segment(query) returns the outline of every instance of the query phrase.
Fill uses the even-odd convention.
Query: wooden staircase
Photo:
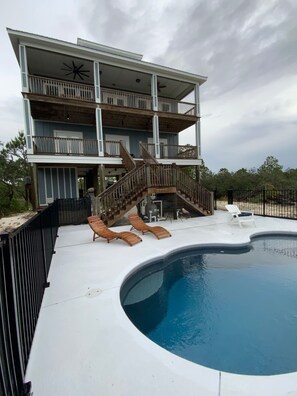
[[[123,178],[100,194],[95,199],[95,211],[108,226],[112,225],[123,216],[127,212],[141,201],[154,190],[159,189],[168,189],[173,192],[195,211],[204,216],[213,214],[213,199],[212,194],[204,188],[174,164],[167,165],[159,164],[156,159],[152,157],[146,149],[141,144],[141,149],[143,162],[136,165],[134,160],[127,151],[125,147],[120,143],[120,150],[124,165],[128,172]]]
[[[198,211],[202,215],[209,215],[213,214],[213,193],[204,188],[181,169],[177,167],[177,184],[176,182],[177,190],[177,196],[181,199],[194,210]]]

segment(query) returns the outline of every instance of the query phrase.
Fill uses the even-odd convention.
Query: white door
[[[159,140],[160,144],[160,152],[161,158],[168,158],[168,139],[164,138],[160,138]],[[154,142],[153,138],[148,138],[148,144],[154,144]],[[166,146],[164,147],[162,147],[162,144]],[[152,154],[151,151],[150,153]],[[154,150],[153,151],[154,153]]]
[[[57,153],[62,154],[83,154],[83,134],[82,132],[70,131],[63,131],[55,130],[54,133],[55,141],[55,149]]]
[[[105,141],[106,141],[105,145],[105,149],[106,153],[112,156],[119,156],[120,154],[119,150],[119,146],[112,143],[113,142],[117,142],[122,141],[128,152],[130,153],[130,145],[129,136],[119,135],[106,134],[105,137]]]

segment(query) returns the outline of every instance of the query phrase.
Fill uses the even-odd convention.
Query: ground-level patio
[[[274,376],[245,376],[221,372],[195,364],[170,353],[154,343],[137,330],[127,317],[120,304],[119,292],[123,280],[140,265],[150,260],[186,246],[216,244],[243,244],[249,242],[251,235],[268,232],[293,232],[297,234],[297,221],[256,217],[256,228],[250,223],[244,224],[242,228],[230,222],[230,215],[223,211],[216,211],[214,216],[172,221],[158,223],[172,232],[172,238],[158,240],[152,235],[142,236],[143,242],[131,247],[120,240],[108,244],[101,238],[92,243],[92,233],[88,225],[61,227],[49,276],[50,287],[46,289],[32,348],[26,376],[26,381],[32,381],[32,389],[34,396],[79,396],[83,395],[92,396],[162,396],[171,395],[234,396],[247,395],[252,396],[297,395],[297,373]],[[116,231],[128,230],[129,226],[115,227]]]

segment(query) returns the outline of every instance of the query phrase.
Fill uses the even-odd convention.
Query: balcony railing
[[[58,137],[53,137],[33,136],[34,154],[57,154],[62,155],[85,156],[98,156],[98,145],[97,140],[91,139],[62,138]]]
[[[104,141],[104,154],[105,156],[114,157],[119,157],[121,156],[120,151],[120,142],[118,141]]]
[[[98,156],[98,144],[97,140],[91,139],[62,138],[58,137],[53,137],[33,136],[34,150],[34,154],[55,154],[59,155],[80,156]],[[104,141],[104,152],[105,156],[120,157],[120,143],[116,141]]]
[[[182,114],[187,115],[195,115],[195,105],[194,103],[184,102],[179,102],[171,99],[165,98],[158,98],[158,110],[161,112],[165,112]]]
[[[73,99],[87,101],[94,101],[94,87],[84,84],[74,83],[66,81],[56,80],[47,78],[43,78],[34,76],[29,76],[29,86],[30,92],[37,94],[56,97],[60,97],[69,99]]]
[[[51,154],[75,156],[98,156],[98,142],[94,139],[85,139],[67,138],[55,137],[33,136],[34,154]],[[197,159],[197,147],[188,145],[180,145],[166,144],[160,143],[160,159]],[[104,141],[104,156],[115,157],[121,157],[120,148],[120,141]],[[155,158],[155,144],[142,143],[142,144],[151,156]]]
[[[181,145],[165,144],[161,143],[160,146],[160,158],[163,159],[197,159],[197,147],[195,146],[185,145]],[[150,154],[154,157],[155,157],[155,146],[154,144],[142,143],[143,145]]]
[[[124,91],[109,89],[105,88],[101,88],[101,99],[102,103],[110,105],[114,105],[118,106],[125,107],[135,108],[143,110],[152,110],[152,98],[151,96],[135,93]]]
[[[29,76],[29,86],[30,92],[41,95],[86,101],[95,102],[94,87],[89,85],[53,79],[34,76]],[[101,102],[108,105],[135,108],[141,110],[152,110],[152,96],[125,91],[117,90],[101,87]],[[195,115],[195,104],[193,103],[178,101],[172,99],[159,97],[158,100],[158,111],[172,113],[187,115]]]

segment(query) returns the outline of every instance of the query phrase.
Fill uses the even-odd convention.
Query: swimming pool
[[[186,359],[217,370],[241,374],[260,375],[282,374],[297,371],[297,236],[268,235],[254,238],[249,245],[238,248],[223,247],[188,249],[151,263],[132,275],[124,284],[121,291],[121,299],[124,310],[135,326],[153,341],[169,351]]]

